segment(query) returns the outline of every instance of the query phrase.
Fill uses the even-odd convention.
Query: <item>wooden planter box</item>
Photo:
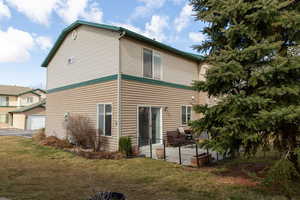
[[[211,159],[211,154],[207,154],[205,153],[203,154],[199,154],[198,157],[199,167],[205,166],[205,165],[209,164],[209,162]],[[197,157],[195,156],[194,155],[191,159],[191,165],[194,167],[198,167],[197,162]]]

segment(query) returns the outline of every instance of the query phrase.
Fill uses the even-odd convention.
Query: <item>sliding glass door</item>
[[[141,106],[139,107],[138,108],[138,118],[139,144],[140,146],[149,145],[150,139],[152,143],[153,144],[162,143],[161,138],[162,140],[161,134],[162,130],[161,129],[161,108],[159,107],[145,106]]]

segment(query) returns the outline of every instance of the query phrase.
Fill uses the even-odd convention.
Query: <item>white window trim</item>
[[[144,47],[142,49],[142,77],[145,78],[155,80],[163,80],[163,60],[160,52],[157,51],[153,49]],[[147,50],[152,51],[152,78],[144,76],[144,50]],[[160,56],[161,60],[160,75],[161,76],[160,79],[155,79],[154,76],[154,56],[155,54]]]
[[[98,103],[96,104],[97,108],[96,107],[97,111],[97,115],[96,117],[97,121],[96,119],[97,123],[97,131],[99,134],[98,130],[99,132],[99,105],[104,105],[104,133],[102,134],[100,134],[100,136],[107,137],[112,137],[113,133],[112,134],[113,122],[113,106],[111,102],[107,103]],[[112,117],[111,122],[111,135],[105,135],[105,105],[111,105],[111,119]]]
[[[181,125],[184,126],[188,126],[188,121],[187,116],[188,116],[187,112],[187,108],[190,107],[191,109],[191,117],[190,122],[192,119],[192,105],[181,105],[180,108],[180,117]],[[185,110],[186,110],[186,114],[185,119],[186,117],[186,122],[184,125],[182,118],[182,113],[183,115],[182,111],[182,107],[186,107]]]

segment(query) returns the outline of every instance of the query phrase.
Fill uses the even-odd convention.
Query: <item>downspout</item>
[[[118,114],[117,119],[118,117],[117,136],[117,149],[119,149],[119,138],[121,137],[122,131],[121,133],[122,127],[122,125],[121,120],[122,120],[121,116],[122,104],[121,106],[122,98],[121,92],[122,82],[122,66],[121,57],[122,59],[121,52],[121,38],[125,36],[126,32],[124,31],[123,30],[120,34],[119,39],[118,37],[119,43],[119,63],[118,70],[117,87],[118,91],[117,92],[118,110],[117,109]]]

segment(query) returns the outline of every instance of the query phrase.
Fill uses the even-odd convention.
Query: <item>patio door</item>
[[[139,107],[138,108],[138,126],[139,140],[139,144],[140,146],[149,145],[150,139],[153,145],[154,144],[162,143],[161,139],[162,139],[161,129],[162,125],[161,114],[161,107],[147,106],[141,106]]]

